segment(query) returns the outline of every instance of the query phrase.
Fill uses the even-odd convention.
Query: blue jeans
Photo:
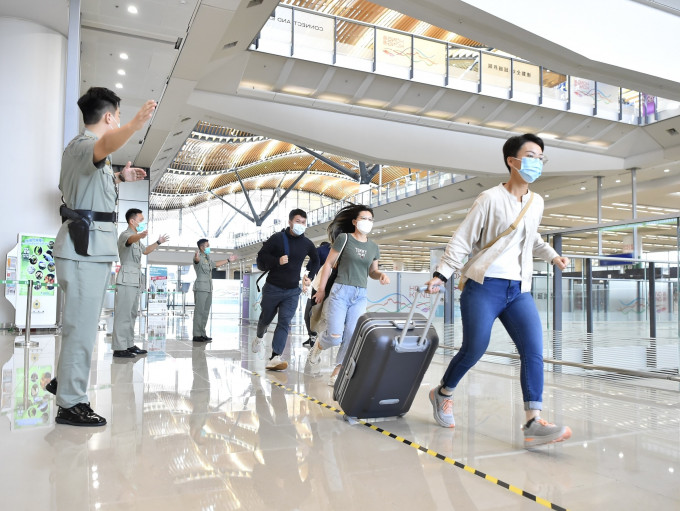
[[[366,311],[367,301],[366,288],[334,283],[327,299],[329,302],[326,306],[327,329],[318,341],[322,350],[334,346],[341,345],[336,358],[336,364],[342,364],[359,317]]]
[[[284,351],[290,328],[291,321],[296,311],[301,291],[299,287],[288,289],[278,287],[266,282],[262,289],[261,312],[258,322],[257,329],[257,337],[263,337],[266,332],[268,327],[278,312],[278,318],[277,325],[275,329],[272,344],[272,351],[276,354],[280,355]]]
[[[489,344],[492,326],[498,317],[515,344],[520,357],[520,380],[525,410],[541,410],[544,372],[543,357],[543,329],[534,300],[528,292],[524,293],[520,291],[521,282],[497,278],[485,277],[483,286],[471,279],[467,281],[460,299],[463,333],[462,347],[451,361],[441,383],[449,389],[455,388],[466,372],[476,364],[483,355]]]

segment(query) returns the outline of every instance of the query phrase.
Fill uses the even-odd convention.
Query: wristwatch
[[[437,271],[436,270],[433,274],[433,277],[438,278],[444,283],[446,283],[448,279],[439,272]]]

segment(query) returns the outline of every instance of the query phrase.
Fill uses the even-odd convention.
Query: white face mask
[[[371,231],[373,226],[373,222],[369,220],[359,220],[356,225],[357,229],[363,234],[369,234]]]
[[[113,114],[112,117],[114,122],[115,128],[120,128],[120,122],[115,120],[115,116]],[[113,127],[112,128],[113,130]]]
[[[298,236],[299,236],[305,233],[306,227],[305,225],[297,223],[294,223],[292,229],[293,233]]]

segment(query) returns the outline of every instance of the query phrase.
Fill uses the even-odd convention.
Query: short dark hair
[[[80,97],[77,103],[82,113],[84,124],[89,125],[98,123],[106,112],[115,113],[119,107],[121,99],[112,91],[103,87],[91,87],[84,95]]]
[[[297,208],[290,211],[289,216],[289,220],[294,220],[292,219],[296,216],[300,216],[306,219],[307,215],[305,211],[301,209]]]
[[[204,238],[197,240],[197,245],[199,249],[204,243],[210,242],[209,241],[209,240]]]
[[[125,215],[126,221],[128,222],[135,216],[143,213],[140,209],[134,208],[130,208],[132,209],[128,209]]]
[[[541,138],[531,133],[527,133],[522,135],[510,137],[503,146],[503,153],[504,163],[511,173],[511,169],[507,162],[507,157],[515,157],[524,144],[528,142],[533,142],[540,146],[541,150],[544,151],[544,144]]]

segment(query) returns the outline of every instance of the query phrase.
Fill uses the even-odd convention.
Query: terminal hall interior
[[[245,510],[357,509],[379,505],[395,509],[676,509],[680,502],[680,317],[678,311],[678,269],[680,262],[680,70],[671,56],[680,27],[680,4],[672,0],[535,1],[449,0],[106,0],[0,1],[2,204],[1,248],[6,260],[0,304],[0,481],[2,509],[109,510],[120,509]],[[390,278],[387,286],[368,279],[367,312],[432,314],[439,345],[404,417],[347,418],[329,383],[338,347],[322,351],[319,367],[310,372],[304,313],[308,298],[301,293],[282,355],[286,371],[267,370],[276,319],[264,337],[265,349],[254,353],[262,299],[256,257],[264,242],[289,225],[289,211],[300,207],[308,215],[305,236],[318,247],[339,210],[354,203],[372,207],[374,223],[369,239],[380,247],[379,270]],[[165,235],[169,239],[142,258],[143,285],[133,342],[148,353],[123,359],[112,356],[117,262],[112,264],[97,331],[87,387],[91,408],[108,420],[104,427],[81,428],[55,423],[59,407],[46,385],[55,377],[62,344],[63,295],[52,251],[60,225],[60,174],[63,149],[84,127],[76,101],[92,87],[107,87],[120,97],[120,125],[128,123],[149,99],[158,103],[151,117],[110,159],[115,174],[130,164],[147,172],[144,180],[117,183],[117,235],[127,230],[126,210],[139,208],[148,224],[148,244]],[[535,258],[530,288],[543,329],[543,419],[571,428],[571,439],[533,449],[525,449],[522,374],[518,349],[498,320],[485,353],[454,390],[455,428],[442,428],[435,420],[429,398],[463,341],[458,278],[448,280],[443,299],[417,292],[433,275],[448,243],[480,193],[509,180],[502,149],[508,137],[533,133],[545,141],[543,174],[529,188],[545,202],[539,234],[570,262],[564,270]],[[212,260],[225,263],[212,271],[212,302],[205,329],[212,342],[195,343],[195,253],[200,239],[209,240]]]

